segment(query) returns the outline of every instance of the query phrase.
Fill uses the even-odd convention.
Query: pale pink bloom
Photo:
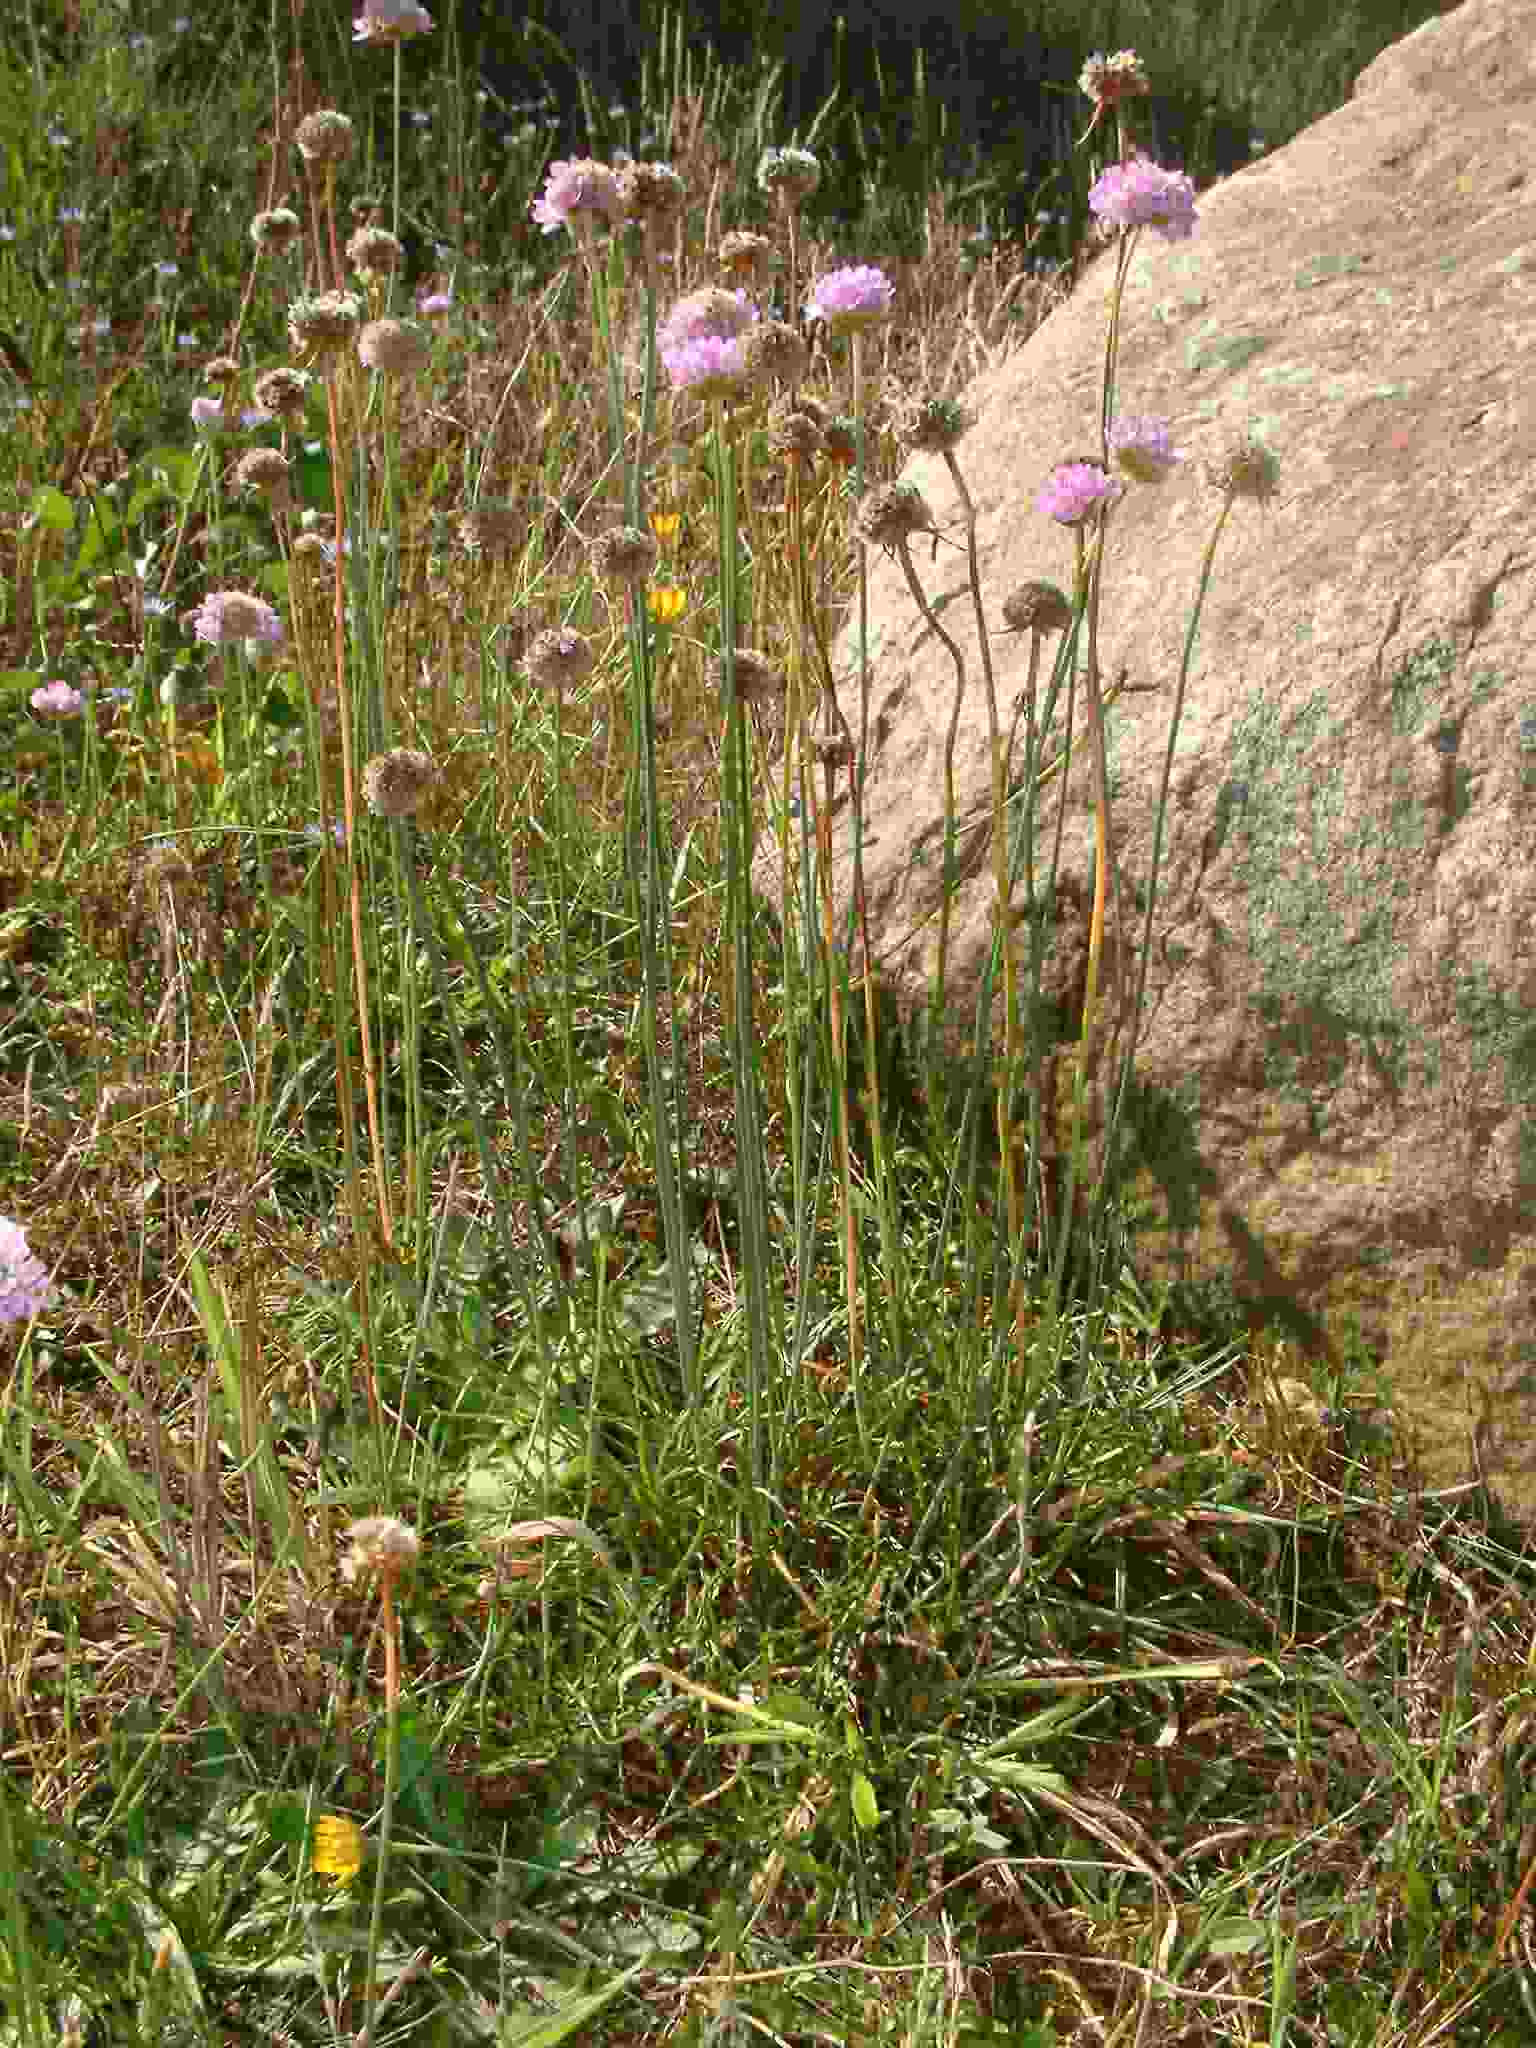
[[[225,591],[207,594],[198,609],[189,615],[189,621],[197,637],[205,642],[216,644],[253,639],[280,644],[285,636],[282,621],[274,609],[259,598],[239,591]]]
[[[744,359],[742,338],[702,334],[668,343],[660,352],[673,389],[691,389],[703,397],[722,397],[735,395],[746,385],[748,374]]]
[[[1102,222],[1125,230],[1150,224],[1169,240],[1188,239],[1197,224],[1192,181],[1185,174],[1165,170],[1140,153],[1105,169],[1088,194],[1090,208]]]
[[[543,194],[531,206],[532,216],[548,235],[563,227],[572,230],[574,221],[593,214],[611,226],[623,220],[625,211],[619,180],[614,170],[592,159],[558,160],[551,165]]]
[[[658,347],[663,349],[704,336],[713,336],[725,339],[741,335],[759,319],[759,313],[744,290],[729,290],[718,287],[705,287],[686,295],[675,303],[657,332]]]
[[[63,717],[78,715],[83,709],[85,701],[83,693],[69,685],[65,680],[57,679],[31,693],[30,702],[32,709],[41,715]]]
[[[1077,526],[1099,508],[1112,503],[1123,494],[1124,485],[1113,479],[1097,463],[1069,462],[1058,465],[1037,494],[1035,504],[1037,510],[1064,525]]]
[[[1159,419],[1142,416],[1125,416],[1116,419],[1110,426],[1108,437],[1111,458],[1115,466],[1134,481],[1145,483],[1161,483],[1184,458],[1173,449],[1167,423]]]
[[[27,1321],[48,1305],[52,1292],[45,1267],[29,1248],[23,1228],[11,1219],[0,1217],[0,1325]]]
[[[199,396],[191,401],[190,411],[194,427],[201,433],[211,433],[223,428],[225,421],[224,407],[222,401],[204,396]]]
[[[894,288],[886,274],[873,266],[854,266],[830,272],[816,281],[806,302],[808,318],[824,320],[834,332],[844,332],[889,318],[893,306]]]
[[[354,20],[354,41],[393,41],[431,30],[434,24],[432,16],[412,0],[362,0],[362,11]]]

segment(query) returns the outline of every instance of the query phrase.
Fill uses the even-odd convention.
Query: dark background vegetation
[[[1158,79],[1151,137],[1164,161],[1182,163],[1201,179],[1226,174],[1249,160],[1255,128],[1271,148],[1289,137],[1259,128],[1263,106],[1240,97],[1224,64],[1202,62],[1201,5],[1146,7],[1059,0],[959,0],[943,5],[874,0],[773,7],[756,0],[694,0],[687,12],[693,35],[731,67],[750,73],[780,63],[785,128],[805,132],[831,93],[839,94],[835,155],[845,173],[856,156],[855,120],[878,123],[871,154],[913,179],[966,182],[994,176],[1004,216],[1016,231],[1033,192],[1065,158],[1084,111],[1075,80],[1089,52],[1135,44]],[[660,0],[622,0],[595,10],[576,0],[537,0],[526,9],[498,0],[459,0],[454,12],[467,57],[497,94],[514,103],[551,90],[562,125],[561,146],[574,146],[582,101],[574,72],[585,73],[601,106],[625,101],[660,27]],[[1346,97],[1352,75],[1379,49],[1444,8],[1424,0],[1364,0],[1344,33],[1330,0],[1251,0],[1247,77],[1288,73],[1301,56],[1313,71],[1319,112]]]
[[[782,140],[803,139],[832,94],[838,95],[815,138],[828,175],[818,204],[827,218],[863,212],[872,173],[909,191],[945,183],[967,197],[995,231],[1018,234],[1037,209],[1070,202],[1060,176],[1087,109],[1074,83],[1089,52],[1135,46],[1157,83],[1140,131],[1162,161],[1184,166],[1200,185],[1242,166],[1260,144],[1271,149],[1347,98],[1355,75],[1386,45],[1446,9],[1435,0],[1362,0],[1343,20],[1328,0],[1257,0],[1229,9],[1128,0],[967,0],[904,7],[891,0],[772,7],[763,0],[686,0],[682,40],[701,73],[712,56],[755,86],[776,66]],[[547,125],[551,155],[629,148],[637,155],[663,155],[664,138],[636,131],[642,66],[655,61],[671,11],[662,0],[614,0],[596,9],[578,0],[435,0],[436,39],[405,48],[406,82],[433,71],[451,33],[465,77],[488,88],[484,117],[491,138],[504,141],[532,117]],[[367,103],[382,118],[391,102],[390,67],[352,44],[347,0],[299,0],[298,37],[313,80],[354,110]],[[265,69],[273,12],[264,0],[224,0],[229,39]],[[187,46],[165,57],[167,88],[196,85],[176,69],[207,62]],[[1061,220],[1063,252],[1077,221]]]

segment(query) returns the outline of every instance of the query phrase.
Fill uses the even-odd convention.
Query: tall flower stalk
[[[722,815],[726,842],[727,912],[732,952],[733,1065],[737,1126],[737,1189],[741,1218],[748,1343],[748,1374],[745,1400],[748,1454],[739,1467],[744,1482],[751,1480],[747,1514],[753,1527],[760,1527],[772,1442],[767,1406],[772,1380],[772,1357],[780,1352],[777,1306],[771,1284],[767,1186],[760,1075],[754,1024],[755,969],[750,881],[753,835],[750,759],[739,671],[741,628],[735,459],[725,399],[717,394],[713,401],[713,436],[720,599],[720,672],[726,728],[722,776]]]
[[[1116,272],[1111,292],[1100,419],[1101,460],[1060,465],[1036,501],[1040,509],[1075,530],[1077,607],[1085,614],[1088,639],[1085,668],[1096,813],[1095,878],[1081,1034],[1073,1089],[1068,1204],[1080,1166],[1084,1104],[1098,1054],[1094,1041],[1109,871],[1114,866],[1103,701],[1097,653],[1103,562],[1110,511],[1124,489],[1109,473],[1114,435],[1111,423],[1118,359],[1121,306],[1134,243],[1142,226],[1153,225],[1167,239],[1185,239],[1196,225],[1193,185],[1185,174],[1167,172],[1130,149],[1123,103],[1149,89],[1136,53],[1122,50],[1108,59],[1095,54],[1084,68],[1079,84],[1094,103],[1094,116],[1080,141],[1087,142],[1108,110],[1115,114],[1119,160],[1094,181],[1088,203],[1103,226],[1119,231]],[[1150,428],[1142,470],[1129,463],[1133,475],[1156,481],[1172,459],[1161,423],[1136,423]],[[1122,954],[1126,928],[1122,909],[1117,924]]]
[[[633,753],[626,803],[626,841],[631,847],[631,897],[639,927],[646,994],[640,1021],[651,1114],[652,1140],[681,1368],[691,1414],[697,1423],[702,1405],[689,1226],[684,1199],[685,1158],[682,1045],[673,969],[669,895],[661,861],[661,810],[657,777],[653,625],[640,593],[656,562],[656,542],[643,530],[644,458],[655,395],[657,354],[662,352],[676,383],[680,373],[671,350],[691,344],[700,323],[673,324],[659,336],[656,318],[656,243],[661,231],[679,212],[684,196],[681,180],[664,165],[631,164],[622,176],[590,158],[556,161],[530,213],[547,235],[565,229],[573,236],[588,276],[594,324],[606,363],[611,453],[624,478],[626,524],[600,536],[592,557],[597,576],[621,592],[630,662]],[[628,451],[619,355],[610,297],[624,273],[618,231],[628,221],[640,227],[645,349],[640,414],[635,448]],[[670,1016],[670,1062],[664,1064],[657,1032],[663,1010]],[[599,232],[613,234],[608,263],[600,261]]]
[[[342,1565],[348,1579],[376,1576],[380,1591],[385,1662],[385,1782],[378,1837],[374,1888],[364,1968],[364,2025],[358,2041],[370,2041],[377,2012],[378,1994],[377,1967],[383,1932],[383,1915],[390,1869],[394,1816],[400,1777],[400,1703],[401,1687],[399,1618],[396,1608],[396,1586],[415,1563],[420,1553],[420,1540],[412,1526],[389,1516],[374,1516],[353,1523],[347,1533],[352,1546]]]
[[[884,1261],[898,1328],[903,1314],[900,1249],[889,1185],[879,1089],[878,1023],[863,873],[865,823],[864,790],[869,764],[871,670],[869,661],[867,564],[861,548],[858,560],[859,729],[850,769],[852,805],[852,893],[866,1025],[866,1092]],[[854,484],[856,495],[863,490],[866,463],[866,429],[861,347],[863,331],[891,318],[895,290],[886,274],[874,266],[851,266],[825,273],[812,287],[805,306],[806,318],[849,340],[850,405],[855,433]],[[857,1309],[859,1295],[857,1237],[853,1217],[850,1152],[847,1123],[846,1021],[834,1010],[835,1055],[841,1107],[842,1188],[846,1282],[849,1310],[850,1372],[861,1439],[868,1437],[863,1381],[863,1333]],[[845,972],[835,951],[829,950],[829,967],[841,1006]],[[780,182],[788,183],[781,163]]]

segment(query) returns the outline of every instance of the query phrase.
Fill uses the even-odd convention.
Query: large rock
[[[1101,670],[1132,684],[1108,715],[1114,830],[1127,887],[1144,884],[1184,635],[1218,504],[1203,463],[1252,428],[1280,458],[1280,490],[1269,508],[1238,504],[1223,535],[1190,673],[1174,766],[1137,1076],[1164,1094],[1154,1159],[1161,1224],[1140,1245],[1149,1270],[1225,1277],[1246,1300],[1289,1299],[1336,1359],[1351,1321],[1384,1356],[1399,1406],[1419,1423],[1433,1475],[1465,1473],[1474,1452],[1506,1498],[1536,1501],[1536,577],[1532,343],[1536,335],[1536,0],[1471,0],[1387,50],[1359,76],[1351,101],[1278,152],[1203,193],[1194,238],[1173,243],[1143,229],[1124,302],[1117,411],[1165,417],[1189,459],[1163,487],[1132,487],[1112,517],[1104,583]],[[877,959],[906,998],[925,992],[934,963],[942,856],[943,754],[955,673],[889,557],[870,550],[874,739],[867,782],[866,884]],[[963,395],[977,419],[956,453],[978,508],[981,573],[990,621],[1022,581],[1072,582],[1072,536],[1032,507],[1052,466],[1096,447],[1112,250],[1025,345]],[[956,766],[962,817],[988,800],[986,711],[961,553],[922,542],[913,557],[969,663]],[[1069,774],[1060,900],[1047,978],[1068,1009],[1080,1003],[1093,852],[1092,786],[1082,745]],[[951,999],[968,1007],[993,931],[987,862],[971,839],[952,916]],[[940,456],[917,456],[906,469],[949,534],[963,536],[960,504]],[[994,640],[1005,718],[1027,674],[1027,635]],[[858,728],[853,641],[845,635],[838,658],[842,712]],[[1036,859],[1049,861],[1056,784],[1042,797]],[[847,891],[847,810],[837,819],[837,881]]]

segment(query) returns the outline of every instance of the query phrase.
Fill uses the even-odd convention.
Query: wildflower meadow
[[[1112,1147],[1147,986],[1113,1032],[1099,970],[1117,904],[1097,641],[1116,509],[1188,461],[1169,422],[1144,415],[1118,325],[1139,241],[1200,235],[1200,167],[1159,160],[1147,115],[1208,46],[1275,146],[1411,21],[1332,12],[1304,49],[1291,10],[1123,8],[1084,52],[1071,104],[1075,146],[1023,239],[998,231],[997,190],[894,174],[867,108],[780,132],[775,68],[732,74],[666,13],[625,109],[585,96],[585,138],[559,143],[539,106],[493,106],[446,14],[402,0],[190,15],[99,0],[27,6],[0,38],[8,119],[0,213],[6,779],[0,833],[0,2043],[825,2043],[1413,2047],[1536,2040],[1533,1558],[1525,1535],[1476,1487],[1428,1493],[1367,1352],[1322,1375],[1213,1284],[1150,1291]],[[993,962],[974,1016],[946,997],[947,894],[927,1007],[899,1015],[871,954],[861,887],[832,889],[832,818],[860,820],[872,688],[863,605],[882,550],[991,722]],[[1106,377],[1079,444],[1018,492],[1053,544],[1036,579],[996,600],[981,581],[973,516],[946,532],[901,469],[914,448],[940,454],[966,508],[967,384],[1047,320],[1100,254]],[[1093,934],[1081,1014],[1043,1018],[1036,831],[1063,779],[1063,732],[1094,767]],[[1229,551],[1259,547],[1286,451],[1242,434],[1200,476],[1208,542],[1184,660]],[[939,546],[967,573],[965,642],[934,591]],[[1029,650],[1021,708],[999,701],[999,633]],[[951,724],[945,873],[957,859]],[[1166,679],[1171,764],[1183,679]]]

